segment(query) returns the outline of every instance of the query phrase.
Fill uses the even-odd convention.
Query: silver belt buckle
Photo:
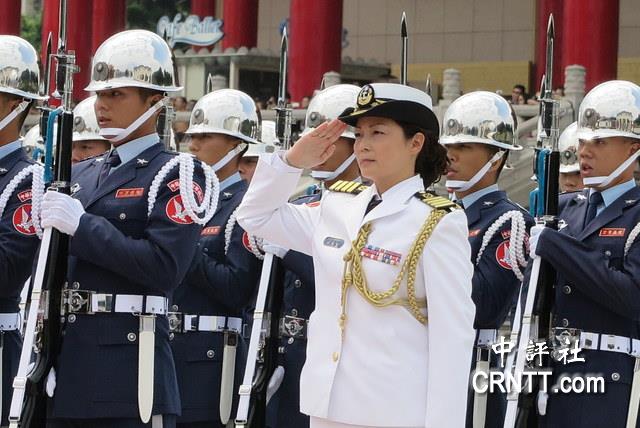
[[[182,324],[183,326],[183,313],[179,312],[167,312],[167,316],[169,327],[170,332],[175,333],[182,333],[183,331]]]
[[[92,296],[94,292],[86,290],[68,290],[64,290],[64,305],[68,313],[74,313],[93,314],[91,302]]]
[[[551,356],[557,361],[560,357],[560,350],[569,349],[579,347],[580,343],[580,338],[582,331],[581,329],[556,327],[551,329],[551,343],[552,351]]]
[[[285,337],[289,337],[302,339],[306,339],[306,334],[307,320],[303,318],[296,317],[289,315],[287,315],[280,319],[280,335]]]

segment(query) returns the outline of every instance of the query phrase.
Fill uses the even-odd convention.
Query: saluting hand
[[[300,138],[286,153],[286,161],[292,166],[297,168],[306,169],[322,164],[335,152],[335,143],[346,128],[348,126],[337,119],[322,124],[309,133]]]

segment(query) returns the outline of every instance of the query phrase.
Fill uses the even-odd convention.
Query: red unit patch
[[[251,244],[248,233],[246,231],[243,233],[242,240],[243,245],[249,252],[253,253],[252,247]]]
[[[625,235],[626,228],[601,228],[599,234],[600,237],[624,237]]]
[[[499,265],[503,268],[510,270],[512,269],[509,259],[509,241],[503,241],[498,247],[495,254],[496,260]]]
[[[28,203],[20,206],[14,211],[12,219],[14,228],[20,233],[28,236],[35,235],[36,231],[33,222],[31,212],[32,206]]]
[[[178,224],[192,224],[193,220],[188,216],[184,208],[181,197],[180,195],[175,195],[168,201],[166,207],[165,211],[168,218],[174,222]]]
[[[144,192],[144,188],[121,188],[123,189],[118,189],[116,193],[115,198],[138,198],[143,196]]]
[[[201,203],[204,197],[203,191],[202,190],[200,186],[195,182],[193,182],[193,188],[199,203]],[[172,192],[178,191],[180,188],[180,181],[179,179],[175,179],[167,184],[167,185]]]

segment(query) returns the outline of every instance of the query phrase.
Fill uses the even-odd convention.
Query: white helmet
[[[174,92],[182,89],[177,83],[171,49],[159,35],[146,30],[128,30],[115,34],[102,43],[98,48],[93,58],[92,65],[91,80],[85,91],[97,91],[125,87],[136,87],[157,90],[163,92]]]
[[[37,124],[30,128],[28,132],[24,136],[22,142],[23,146],[25,150],[28,154],[30,158],[36,161],[41,164],[44,164],[45,148],[44,142],[40,138],[40,126]]]
[[[99,135],[100,129],[97,120],[94,107],[97,96],[94,95],[84,100],[77,104],[73,111],[74,118],[73,135],[73,141],[99,140],[108,142],[108,140]]]
[[[276,145],[280,142],[276,137],[276,125],[274,121],[266,120],[261,121],[261,137],[259,143],[249,145],[248,150],[243,154],[243,158],[254,157],[258,157],[263,154],[276,152]]]
[[[252,98],[244,92],[233,89],[220,89],[205,95],[196,103],[191,114],[189,127],[185,134],[200,134],[215,133],[228,135],[250,143],[258,143],[259,121],[256,105]]]
[[[632,82],[618,80],[614,80],[599,84],[587,93],[579,108],[577,135],[579,139],[589,140],[616,136],[640,139],[640,87]]]
[[[574,122],[567,126],[561,134],[559,138],[558,144],[560,155],[560,166],[559,173],[575,173],[580,171],[580,168],[577,155],[578,138],[576,133],[577,129],[577,122]]]
[[[517,144],[517,140],[515,116],[510,104],[502,97],[492,92],[484,91],[476,91],[464,95],[453,101],[444,114],[443,123],[440,139],[441,144],[445,145],[460,143],[478,143],[490,145],[503,149],[512,150],[519,150],[523,148]]]
[[[11,94],[30,99],[42,100],[48,98],[39,94],[40,71],[38,61],[38,55],[36,51],[30,43],[20,37],[9,35],[0,35],[0,92]]]
[[[305,125],[305,129],[303,135],[309,132],[326,121],[338,118],[347,108],[352,108],[356,105],[358,96],[361,88],[357,86],[349,84],[338,84],[327,88],[317,93],[310,102],[306,112]],[[341,137],[355,139],[354,130],[350,125],[341,135]]]

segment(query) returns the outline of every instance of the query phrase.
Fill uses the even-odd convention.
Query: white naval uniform
[[[343,258],[364,223],[372,221],[373,227],[367,243],[402,255],[400,263],[393,265],[366,258],[361,259],[368,286],[375,291],[387,290],[391,287],[420,229],[432,209],[413,195],[424,188],[420,176],[407,179],[382,194],[382,202],[364,217],[365,209],[375,193],[375,185],[357,195],[328,191],[324,193],[320,204],[315,206],[295,205],[286,203],[303,171],[284,164],[280,153],[261,156],[253,181],[237,212],[237,220],[244,229],[277,245],[311,255],[314,260],[316,291],[316,307],[309,320],[306,362],[301,375],[301,411],[313,417],[344,424],[377,427],[418,427],[440,428],[464,426],[469,373],[475,334],[473,328],[475,308],[471,298],[472,268],[466,217],[462,209],[448,214],[440,222],[427,242],[416,272],[416,294],[419,301],[428,300],[428,323],[423,325],[403,306],[393,305],[379,309],[368,302],[351,286],[348,292],[347,315],[344,340],[339,325],[341,310],[341,285],[344,263]],[[406,297],[406,279],[396,297]]]

